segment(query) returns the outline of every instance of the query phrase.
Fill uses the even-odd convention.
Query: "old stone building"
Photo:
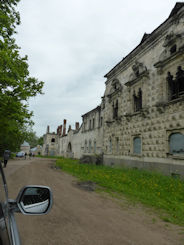
[[[81,153],[81,141],[80,139],[81,129],[78,122],[76,122],[75,127],[75,129],[72,129],[70,125],[66,134],[66,118],[63,123],[63,132],[62,129],[62,124],[59,128],[58,126],[58,133],[59,131],[58,138],[58,145],[57,154],[65,157],[74,158],[80,158],[81,156],[80,151]]]
[[[88,155],[101,154],[103,151],[103,116],[101,110],[101,106],[99,106],[94,109],[88,112],[82,116],[83,122],[82,126],[82,130],[81,135],[82,133],[82,140],[81,138],[82,144],[81,153],[84,155]]]
[[[80,158],[84,155],[93,156],[93,155],[102,154],[103,150],[103,116],[101,112],[101,106],[99,106],[94,109],[88,112],[82,116],[83,122],[81,127],[77,121],[73,130],[69,124],[68,130],[67,131],[67,121],[68,120],[64,119],[63,124],[59,126],[57,130],[57,134],[49,132],[49,125],[47,128],[47,132],[44,136],[44,143],[42,153],[44,155],[58,155],[66,157],[76,158]]]
[[[176,3],[167,20],[163,23],[150,34],[144,34],[143,38],[138,46],[105,75],[106,79],[106,89],[100,106],[82,116],[83,121],[80,128],[71,132],[69,131],[67,135],[61,135],[57,134],[57,154],[64,155],[68,151],[72,152],[72,157],[80,158],[83,154],[98,154],[103,153],[103,158],[104,164],[111,165],[123,165],[132,167],[143,168],[162,171],[167,174],[175,174],[179,173],[184,175],[184,27],[184,3]],[[68,143],[62,148],[61,146],[65,140]],[[73,148],[68,145],[70,143]]]
[[[48,125],[47,127],[47,131],[45,135],[43,137],[44,145],[43,143],[42,151],[42,155],[56,155],[58,154],[57,150],[58,146],[58,136],[55,132],[51,133],[50,134],[50,129]]]

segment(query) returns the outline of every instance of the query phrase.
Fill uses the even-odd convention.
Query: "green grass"
[[[59,156],[48,156],[36,155],[36,157],[43,158],[56,159],[63,159],[63,157]]]
[[[181,225],[184,225],[184,181],[179,179],[175,179],[171,177],[165,176],[158,173],[141,170],[134,169],[118,168],[113,168],[105,166],[100,166],[84,164],[79,164],[77,160],[61,158],[56,161],[57,166],[61,167],[62,170],[67,172],[77,177],[81,180],[90,180],[103,187],[104,191],[111,193],[114,192],[118,193],[118,195],[122,195],[122,194],[132,201],[141,202],[142,204],[156,208],[159,213],[162,214],[161,217],[164,221],[173,223]]]

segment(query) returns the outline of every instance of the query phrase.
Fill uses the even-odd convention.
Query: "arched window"
[[[72,146],[70,142],[69,142],[67,150],[68,152],[72,152]]]
[[[141,154],[141,138],[139,137],[135,137],[133,140],[133,153],[136,154]]]
[[[170,135],[169,140],[169,146],[170,150],[169,148],[171,154],[184,154],[184,135],[180,133],[174,133]]]
[[[51,141],[53,144],[55,142],[55,138],[52,138]]]

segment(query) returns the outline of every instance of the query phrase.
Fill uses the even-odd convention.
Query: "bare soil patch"
[[[90,181],[75,181],[73,182],[74,186],[75,186],[83,190],[88,191],[95,191],[96,187],[96,184],[94,182]]]

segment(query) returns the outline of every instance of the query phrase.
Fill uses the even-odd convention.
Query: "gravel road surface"
[[[180,245],[184,244],[184,228],[169,224],[162,221],[148,209],[144,208],[140,205],[130,205],[124,200],[113,199],[106,194],[98,193],[91,191],[87,191],[77,187],[75,178],[65,173],[58,169],[54,168],[55,160],[34,158],[30,160],[9,160],[5,173],[8,182],[9,194],[9,198],[15,199],[22,186],[34,184],[41,185],[47,185],[51,187],[53,191],[54,202],[52,210],[49,214],[41,216],[27,216],[20,214],[16,214],[16,218],[19,228],[20,235],[23,245]]]

